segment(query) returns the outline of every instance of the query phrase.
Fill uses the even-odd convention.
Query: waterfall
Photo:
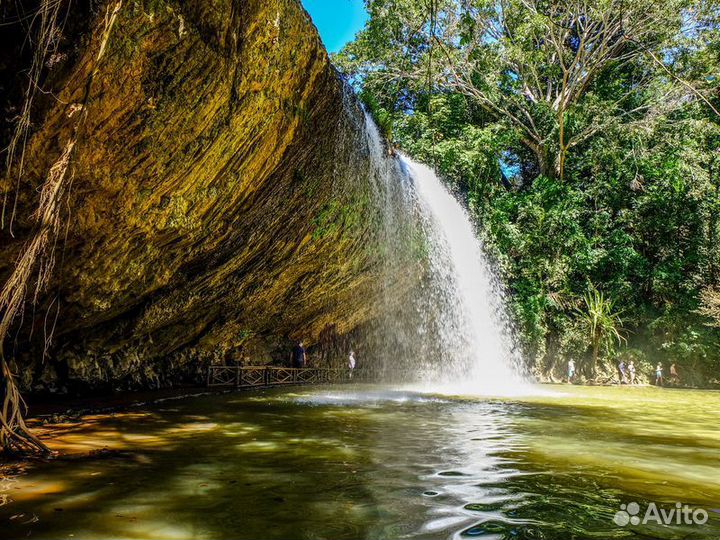
[[[400,159],[405,172],[411,181],[407,183],[414,192],[428,248],[428,274],[420,293],[431,299],[427,320],[432,320],[439,347],[440,369],[424,365],[420,367],[431,374],[432,380],[425,380],[430,386],[465,393],[501,395],[512,395],[526,391],[526,384],[521,375],[521,359],[514,341],[510,322],[505,312],[500,283],[487,260],[468,213],[437,176],[433,170],[402,155]]]
[[[403,374],[402,381],[422,385],[423,389],[443,392],[494,395],[513,395],[526,392],[521,360],[505,310],[500,283],[488,262],[469,215],[432,170],[404,155],[391,159],[370,115],[365,113],[365,135],[383,228],[382,239],[386,276],[380,296],[384,304],[372,333],[376,357],[373,365],[382,372],[381,380],[391,380],[399,372]]]

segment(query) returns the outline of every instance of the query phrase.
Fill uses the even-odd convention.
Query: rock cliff
[[[24,313],[13,326],[11,350],[26,386],[42,383],[128,386],[162,384],[196,371],[203,363],[230,350],[263,362],[280,355],[291,339],[303,337],[311,342],[330,327],[342,335],[370,318],[378,289],[381,217],[375,200],[382,192],[362,110],[331,65],[311,20],[296,0],[126,0],[70,9],[57,49],[43,61],[42,90],[34,104],[22,175],[18,183],[13,167],[0,171],[0,192],[8,198],[0,238],[0,278],[5,284],[20,254],[37,231],[36,215],[42,185],[72,139],[76,141],[68,155],[67,190],[61,205],[61,227],[52,251],[56,259],[47,286],[32,306],[33,284],[28,288]],[[20,108],[23,80],[11,58],[26,59],[23,31],[14,31],[1,41],[5,86],[1,104],[7,118]],[[44,339],[54,325],[52,343],[43,359]],[[11,131],[5,127],[1,144],[6,147]],[[116,8],[115,20],[108,33],[108,18]]]

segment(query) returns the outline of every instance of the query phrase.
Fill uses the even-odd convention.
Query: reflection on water
[[[85,453],[101,445],[112,450],[86,458],[29,466],[0,482],[0,538],[273,538],[469,538],[526,539],[615,538],[720,538],[719,515],[712,513],[707,525],[661,527],[655,524],[618,526],[612,521],[621,504],[654,502],[671,509],[677,501],[706,509],[720,508],[720,433],[716,415],[720,407],[720,393],[655,389],[555,387],[549,395],[511,401],[439,396],[373,387],[322,388],[281,390],[188,399],[145,411],[87,418],[82,424],[65,424],[54,444],[72,453]]]

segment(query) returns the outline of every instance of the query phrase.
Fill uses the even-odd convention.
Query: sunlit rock
[[[196,380],[207,361],[222,359],[228,350],[256,364],[283,357],[291,337],[313,341],[327,326],[345,334],[370,317],[376,284],[378,209],[372,202],[376,189],[362,110],[335,72],[307,14],[296,0],[253,0],[213,2],[160,0],[122,3],[101,60],[96,62],[108,1],[102,2],[90,13],[72,8],[61,43],[43,85],[47,93],[36,100],[13,224],[0,231],[0,278],[4,283],[25,242],[32,236],[39,187],[78,125],[78,139],[71,158],[71,190],[62,204],[64,229],[54,252],[58,258],[48,289],[35,308],[26,309],[18,337],[19,360],[44,386],[62,390],[77,380],[96,385],[164,385],[178,379]],[[14,204],[15,177],[0,169],[0,191]],[[20,32],[4,46],[3,55],[19,54],[24,37]],[[54,326],[48,362],[41,365],[43,342]],[[2,105],[7,109],[19,106],[10,94]],[[93,65],[97,68],[85,100]],[[10,132],[1,132],[3,148]]]

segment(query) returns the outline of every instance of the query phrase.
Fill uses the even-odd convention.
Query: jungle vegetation
[[[488,249],[504,277],[521,340],[533,371],[544,376],[560,376],[566,360],[573,357],[586,377],[610,378],[618,358],[634,359],[641,373],[649,374],[655,362],[676,363],[685,383],[706,384],[720,379],[720,141],[720,64],[719,3],[701,0],[567,0],[365,0],[370,18],[363,31],[333,59],[397,148],[436,167],[450,185],[466,200]]]

